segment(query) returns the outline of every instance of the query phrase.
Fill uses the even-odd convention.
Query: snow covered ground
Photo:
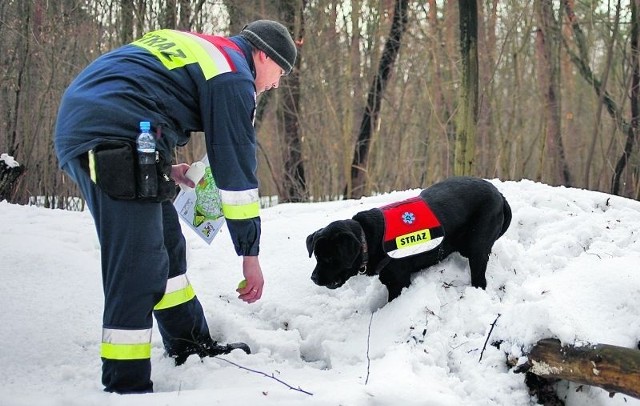
[[[590,191],[550,186],[529,181],[511,182],[492,180],[512,205],[513,220],[508,231],[496,244],[488,266],[486,291],[471,288],[466,260],[456,254],[439,264],[415,275],[412,285],[397,299],[386,305],[386,289],[376,278],[357,276],[335,291],[313,285],[309,278],[316,261],[306,254],[305,236],[334,220],[348,218],[359,211],[418,194],[416,189],[355,200],[304,204],[282,204],[262,211],[263,229],[261,260],[266,282],[263,300],[249,306],[236,298],[235,287],[242,278],[240,260],[235,254],[225,227],[209,247],[184,226],[190,247],[189,276],[205,309],[213,336],[220,341],[245,341],[254,349],[252,356],[236,351],[219,359],[191,357],[181,368],[165,357],[158,331],[154,330],[152,356],[155,394],[123,396],[101,392],[99,350],[101,331],[102,294],[98,243],[90,214],[42,209],[0,203],[0,405],[99,405],[344,405],[534,405],[521,374],[516,374],[506,366],[506,356],[521,357],[540,338],[555,337],[567,344],[600,343],[636,348],[640,335],[640,202]],[[602,389],[560,381],[557,388],[567,405],[640,405],[640,400],[619,393],[612,398]],[[486,336],[498,317],[489,342],[501,342],[499,348],[488,344],[479,363]]]

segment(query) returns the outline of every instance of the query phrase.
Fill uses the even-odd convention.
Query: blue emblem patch
[[[414,213],[410,212],[404,212],[402,216],[402,221],[406,224],[411,224],[415,221],[415,217]]]

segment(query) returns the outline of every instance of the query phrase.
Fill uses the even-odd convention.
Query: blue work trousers
[[[167,280],[186,273],[186,244],[175,208],[170,200],[160,203],[135,200],[119,200],[111,198],[92,182],[79,157],[72,160],[63,168],[79,186],[94,220],[101,248],[101,260],[104,295],[103,331],[151,330],[153,323],[152,313],[156,318],[165,348],[170,355],[178,354],[183,347],[211,340],[209,331],[201,304],[195,296],[186,302],[154,312],[154,306],[164,297]],[[111,359],[103,357],[102,380],[106,391],[122,393],[153,392],[150,358],[136,359]]]

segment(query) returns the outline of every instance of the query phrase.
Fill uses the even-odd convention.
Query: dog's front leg
[[[410,273],[387,265],[380,273],[379,276],[380,282],[387,287],[388,293],[388,301],[390,302],[401,294],[403,288],[409,287],[410,283]]]

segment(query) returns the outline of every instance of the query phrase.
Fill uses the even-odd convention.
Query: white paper
[[[174,205],[181,219],[200,237],[206,242],[210,244],[224,223],[225,219],[222,213],[222,207],[220,193],[213,178],[207,156],[205,155],[201,160],[206,166],[204,175],[195,188],[182,188],[174,200]]]

